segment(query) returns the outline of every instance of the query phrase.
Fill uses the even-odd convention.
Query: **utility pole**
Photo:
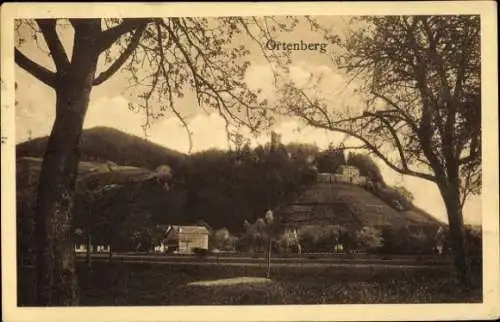
[[[271,238],[269,235],[268,240],[268,248],[267,265],[267,269],[266,278],[268,278],[268,280],[271,276],[271,246],[272,240],[271,242]]]

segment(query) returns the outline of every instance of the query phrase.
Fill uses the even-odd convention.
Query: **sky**
[[[93,89],[84,127],[106,126],[139,136],[144,137],[143,129],[144,115],[129,111],[128,106],[135,93],[126,90],[126,74],[118,73],[105,83]],[[16,143],[22,142],[32,138],[48,135],[55,117],[55,96],[52,90],[39,82],[21,68],[16,67],[16,81],[18,85],[16,96],[18,103],[16,110]],[[361,101],[351,89],[344,89],[347,77],[337,70],[331,60],[332,49],[330,45],[324,54],[318,51],[297,51],[292,54],[292,64],[290,68],[290,77],[299,86],[307,83],[311,76],[321,76],[321,81],[315,89],[326,97],[340,106],[355,105]],[[227,149],[228,145],[224,120],[215,113],[205,113],[198,106],[193,96],[188,93],[182,101],[177,102],[180,109],[187,117],[193,141],[192,153],[212,148]],[[413,193],[415,205],[427,211],[441,221],[447,222],[445,208],[438,190],[435,184],[413,177],[400,175],[377,160],[386,182],[391,185],[402,185]],[[296,119],[279,119],[272,129],[281,135],[282,143],[298,142],[315,144],[320,148],[326,148],[331,143],[338,143],[344,139],[344,135],[305,126]],[[175,116],[168,114],[151,127],[148,140],[185,153],[189,152],[189,142],[185,130]],[[259,54],[255,44],[247,43],[252,52],[250,58],[251,66],[246,75],[246,81],[250,88],[263,90],[261,95],[272,101],[276,96],[273,87],[273,76],[268,62]],[[299,25],[294,32],[278,35],[274,40],[285,42],[322,42],[322,38],[305,25]],[[481,224],[481,196],[472,196],[464,207],[464,219],[466,223]],[[53,68],[48,58],[43,52],[44,45],[41,39],[40,49],[34,43],[23,45],[20,49],[31,58],[49,68]],[[328,27],[336,28],[340,33],[345,32],[346,24],[346,17],[323,17],[321,23]],[[71,51],[71,31],[59,30],[67,51]],[[253,145],[269,142],[269,132],[251,139]]]

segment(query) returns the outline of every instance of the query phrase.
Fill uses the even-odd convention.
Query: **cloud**
[[[317,65],[315,68],[315,70],[317,73],[326,74],[332,73],[333,70],[329,66],[322,64],[321,65]]]
[[[274,79],[274,75],[272,67],[270,64],[252,64],[248,69],[245,75],[245,81],[250,89],[253,91],[261,90],[261,97],[265,99],[270,99],[274,98],[275,90]]]
[[[211,148],[226,149],[228,145],[224,119],[215,113],[209,114],[202,113],[197,115],[189,121],[188,127],[192,133],[192,140],[193,146],[191,152],[196,152],[206,150]],[[177,118],[171,117],[160,123],[154,127],[151,133],[151,140],[186,153],[189,151],[189,141],[187,133],[185,129]]]
[[[301,60],[289,65],[286,72],[280,69],[279,74],[282,79],[290,81],[298,88],[303,90],[311,99],[315,98],[319,98],[331,105],[331,107],[345,112],[348,108],[352,113],[365,106],[364,99],[356,90],[360,86],[356,82],[350,81],[349,77],[343,74],[338,70],[323,64],[317,64]],[[271,104],[280,98],[276,97],[277,89],[274,82],[273,70],[279,70],[270,64],[251,64],[244,78],[251,90],[261,90],[260,98],[269,100]]]
[[[289,77],[292,82],[299,88],[303,88],[305,86],[309,85],[312,80],[314,75],[312,71],[310,71],[307,65],[303,63],[302,63],[295,65],[291,65],[289,68]]]

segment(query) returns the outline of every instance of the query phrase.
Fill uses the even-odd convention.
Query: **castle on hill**
[[[338,168],[337,173],[318,173],[318,182],[329,183],[344,183],[365,186],[363,185],[367,185],[372,181],[368,177],[360,175],[360,170],[356,167],[349,165],[343,165]]]

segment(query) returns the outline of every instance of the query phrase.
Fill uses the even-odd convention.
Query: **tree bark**
[[[91,246],[92,248],[91,234],[89,230],[87,233],[87,259],[86,257],[87,267],[90,268],[91,268]]]
[[[86,238],[87,244],[87,252],[86,256],[87,268],[90,269],[91,267],[91,257],[92,239],[91,232],[92,234],[91,228],[91,224],[92,204],[93,200],[89,200],[90,204],[88,206],[87,215],[86,222],[87,220],[86,226],[87,240]]]
[[[36,225],[36,234],[38,243],[37,256],[37,283],[38,305],[43,306],[63,306],[78,305],[79,300],[78,289],[75,272],[75,260],[71,224],[74,192],[79,160],[78,146],[97,64],[97,55],[94,46],[96,31],[100,29],[100,25],[88,24],[76,30],[72,61],[70,66],[63,72],[58,72],[55,86],[56,96],[56,118],[47,145],[41,170],[37,202]]]
[[[38,206],[36,220],[37,238],[39,247],[37,257],[38,281],[38,296],[39,304],[43,306],[50,305],[77,305],[76,282],[74,275],[74,262],[73,245],[71,233],[71,215],[73,204],[73,195],[78,163],[78,153],[76,149],[80,134],[78,127],[71,126],[71,123],[78,123],[80,116],[72,111],[58,112],[52,132],[49,139],[41,170],[38,198]],[[63,105],[65,93],[58,91],[58,106]],[[80,100],[69,103],[68,105],[76,105]]]
[[[468,259],[467,244],[465,238],[462,209],[460,203],[460,196],[458,186],[454,186],[453,184],[450,184],[446,187],[442,187],[441,192],[446,208],[449,225],[449,231],[452,249],[454,256],[454,263],[459,281],[466,287],[471,287],[472,282],[471,279],[471,273],[470,264]]]

